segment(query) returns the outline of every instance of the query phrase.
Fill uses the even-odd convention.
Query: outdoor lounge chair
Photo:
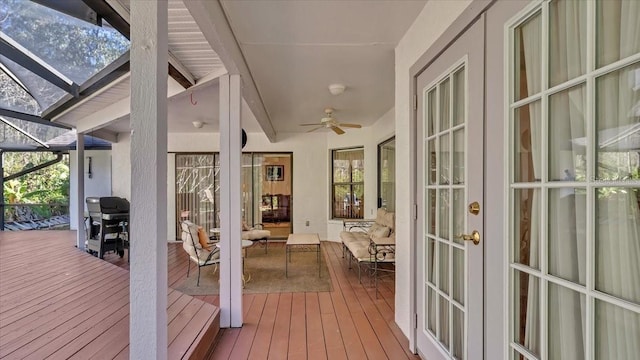
[[[216,267],[214,271],[217,271],[217,267],[220,261],[220,253],[219,248],[214,245],[211,246],[211,250],[208,250],[203,247],[199,240],[198,231],[198,226],[190,221],[186,220],[181,223],[183,247],[189,256],[187,276],[188,278],[190,271],[190,265],[193,260],[198,266],[198,273],[197,286],[199,286],[200,274],[200,268],[211,265],[215,265]]]

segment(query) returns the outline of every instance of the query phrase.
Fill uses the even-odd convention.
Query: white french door
[[[484,72],[484,16],[482,16],[459,38],[418,76],[418,133],[418,218],[416,246],[417,252],[416,300],[417,316],[416,344],[420,355],[428,359],[481,359],[483,355],[483,186]],[[477,244],[472,240],[475,236]]]
[[[509,316],[508,339],[505,350],[509,359],[628,360],[640,358],[640,26],[640,0],[553,0],[535,2],[506,27],[509,68],[508,115],[509,170],[508,174],[509,230],[505,243],[508,249],[508,290]]]

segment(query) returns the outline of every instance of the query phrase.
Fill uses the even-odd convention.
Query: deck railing
[[[2,218],[0,218],[0,230],[15,230],[52,229],[67,229],[69,224],[69,205],[62,203],[54,203],[50,204],[40,203],[33,204],[29,203],[12,204],[6,203],[0,203],[0,207]]]

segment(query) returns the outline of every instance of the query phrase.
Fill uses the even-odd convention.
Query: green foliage
[[[62,204],[68,204],[69,200],[69,160],[68,155],[64,155],[62,161],[53,165],[13,180],[5,182],[3,191],[5,202],[10,204],[31,203]],[[54,159],[55,155],[51,153],[45,153],[35,152],[33,153],[6,153],[2,155],[3,159],[4,177],[17,173],[23,170]]]

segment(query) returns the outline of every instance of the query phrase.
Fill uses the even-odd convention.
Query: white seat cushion
[[[245,240],[258,240],[265,239],[269,238],[271,234],[270,231],[266,230],[262,230],[252,229],[254,230],[244,231],[242,233],[242,239]]]

